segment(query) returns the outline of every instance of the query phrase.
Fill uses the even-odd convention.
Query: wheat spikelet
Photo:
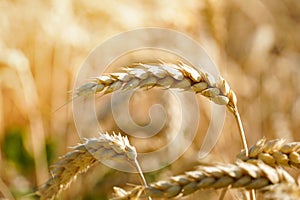
[[[245,155],[245,151],[243,151],[237,156],[238,158],[248,162],[252,162],[258,159],[273,167],[277,165],[294,167],[299,168],[300,168],[300,142],[294,142],[288,143],[284,141],[286,140],[280,139],[272,140],[267,142],[265,138],[264,138],[260,140],[254,145],[249,149],[249,155],[247,156]]]
[[[160,181],[150,184],[148,187],[138,186],[131,191],[127,192],[119,188],[115,188],[116,193],[113,199],[118,200],[137,198],[137,195],[141,195],[140,189],[144,191],[146,195],[156,198],[170,198],[188,195],[200,189],[210,189],[227,188],[229,185],[233,188],[258,189],[262,188],[266,186],[281,183],[289,183],[294,184],[295,182],[293,178],[285,171],[281,168],[273,168],[260,161],[254,164],[244,162],[239,160],[234,164],[219,164],[212,166],[201,166],[195,171],[186,172],[185,174],[172,177],[165,181]]]
[[[86,139],[85,144],[80,144],[74,147],[72,151],[61,157],[61,159],[59,162],[52,166],[51,177],[47,182],[40,187],[38,193],[41,197],[41,199],[53,199],[74,180],[78,174],[85,172],[89,167],[96,163],[97,160],[105,160],[105,159],[123,162],[128,162],[136,166],[136,161],[137,153],[134,147],[129,144],[127,137],[122,137],[119,133],[119,135],[100,134],[98,138]]]

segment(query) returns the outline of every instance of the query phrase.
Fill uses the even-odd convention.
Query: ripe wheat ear
[[[165,181],[160,181],[151,184],[147,187],[139,186],[130,191],[126,191],[120,188],[114,188],[115,192],[113,200],[120,200],[131,199],[140,197],[149,196],[156,198],[172,198],[185,196],[202,189],[214,189],[231,187],[233,188],[260,189],[266,186],[281,183],[295,184],[294,180],[286,171],[281,168],[273,168],[260,161],[253,163],[247,163],[239,160],[234,164],[219,164],[212,166],[201,166],[195,171],[186,172],[185,174],[172,177]],[[145,196],[141,193],[145,191]]]
[[[99,160],[111,160],[121,162],[128,162],[135,167],[136,167],[142,180],[142,185],[147,186],[139,165],[137,161],[137,153],[135,147],[131,146],[127,138],[128,137],[122,137],[119,133],[119,135],[100,134],[98,138],[86,139],[85,144],[80,144],[74,147],[72,151],[61,157],[59,162],[52,166],[51,174],[51,178],[44,184],[39,188],[37,193],[40,195],[41,199],[53,199],[64,189],[68,187],[71,182],[75,179],[77,175],[86,171],[94,164]]]
[[[125,91],[137,88],[151,88],[155,87],[174,88],[185,90],[190,90],[200,94],[206,97],[215,103],[221,105],[226,105],[236,118],[240,133],[240,135],[243,147],[247,153],[248,149],[246,139],[237,106],[237,99],[235,94],[225,79],[224,80],[221,76],[216,79],[210,74],[204,71],[199,71],[189,65],[182,63],[172,64],[174,63],[167,63],[145,64],[139,63],[132,66],[124,68],[121,72],[110,73],[97,77],[91,82],[89,82],[76,89],[74,98],[102,92],[105,94],[121,90]]]
[[[295,167],[299,169],[300,167],[300,142],[292,142],[288,143],[283,139],[279,139],[268,141],[264,138],[260,140],[254,145],[249,149],[249,155],[247,156],[245,155],[245,151],[243,151],[236,157],[238,158],[248,162],[255,162],[256,160],[260,160],[273,167],[277,165]]]
[[[221,105],[227,105],[233,110],[236,106],[236,96],[228,84],[221,76],[217,81],[213,76],[206,72],[202,71],[198,71],[192,67],[183,63],[177,64],[166,63],[156,64],[144,64],[140,63],[130,67],[123,68],[121,72],[110,73],[97,77],[91,82],[89,82],[76,89],[75,96],[83,96],[104,91],[105,94],[121,90],[125,90],[125,91],[137,88],[141,88],[145,87],[150,88],[154,87],[175,88],[185,90],[193,90],[195,93],[199,93],[213,101],[215,103]]]

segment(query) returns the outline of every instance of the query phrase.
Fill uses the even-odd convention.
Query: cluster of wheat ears
[[[110,160],[128,163],[135,167],[141,180],[141,185],[137,185],[129,191],[114,186],[114,193],[111,198],[117,200],[123,199],[156,198],[177,198],[188,195],[202,189],[218,189],[223,188],[220,199],[224,197],[225,191],[231,188],[239,188],[250,192],[249,198],[254,199],[257,191],[267,199],[296,199],[300,197],[300,191],[295,180],[283,167],[300,168],[300,142],[287,143],[282,139],[268,141],[262,139],[248,149],[242,123],[238,112],[236,95],[225,80],[220,76],[217,80],[207,72],[198,70],[184,63],[178,63],[174,64],[168,63],[145,64],[139,63],[123,69],[117,72],[102,75],[76,89],[75,97],[81,97],[98,93],[107,94],[120,90],[125,91],[140,88],[151,88],[155,87],[176,88],[185,91],[192,91],[205,97],[217,104],[227,106],[228,110],[235,116],[241,138],[243,149],[238,155],[235,163],[213,164],[197,167],[196,171],[187,171],[180,175],[173,176],[168,179],[148,184],[144,177],[138,161],[138,155],[134,146],[130,144],[128,138],[119,134],[100,133],[97,138],[87,138],[85,142],[74,147],[72,151],[61,157],[59,162],[52,166],[51,176],[47,182],[40,187],[37,192],[42,199],[53,199],[75,179],[78,174],[86,172],[89,167],[103,160]]]

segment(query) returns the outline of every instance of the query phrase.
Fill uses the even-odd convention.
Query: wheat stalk
[[[139,166],[137,160],[137,153],[135,147],[131,146],[127,138],[120,135],[112,134],[114,135],[104,134],[100,134],[98,138],[86,139],[85,143],[75,146],[72,151],[61,157],[61,159],[59,162],[52,166],[51,177],[47,182],[40,187],[38,193],[41,197],[41,199],[53,199],[75,179],[77,175],[86,171],[90,167],[95,164],[97,160],[110,160],[122,162],[128,162],[138,169],[138,173],[139,172],[142,179],[142,184],[146,186],[146,183]]]
[[[272,140],[267,142],[265,138],[264,138],[260,140],[254,145],[249,149],[249,155],[247,156],[245,155],[245,151],[242,151],[237,157],[242,160],[249,162],[252,162],[258,159],[273,167],[277,165],[294,167],[299,168],[300,168],[300,142],[295,142],[287,143],[284,139],[280,139]]]
[[[210,73],[203,71],[198,71],[192,67],[181,62],[176,64],[170,63],[142,64],[143,63],[134,64],[133,66],[124,68],[121,72],[110,73],[94,78],[92,81],[85,84],[75,90],[75,98],[102,92],[105,94],[121,90],[125,91],[137,88],[150,88],[154,87],[175,88],[185,90],[191,90],[206,97],[215,103],[221,105],[226,105],[229,110],[234,114],[238,124],[243,147],[247,153],[248,149],[246,139],[239,113],[237,107],[237,99],[235,94],[225,79],[220,76],[217,80]]]
[[[285,171],[281,168],[273,168],[260,161],[253,163],[248,163],[238,160],[237,160],[235,164],[217,164],[213,166],[201,166],[195,171],[186,172],[185,174],[172,177],[165,181],[160,181],[150,184],[148,187],[138,186],[129,192],[119,188],[114,188],[116,192],[113,199],[118,200],[130,199],[139,197],[139,195],[143,196],[141,191],[145,192],[145,196],[150,196],[156,198],[170,198],[184,196],[188,195],[200,189],[215,189],[231,187],[233,188],[260,189],[266,186],[281,183],[289,183],[294,184],[295,182],[293,178]]]

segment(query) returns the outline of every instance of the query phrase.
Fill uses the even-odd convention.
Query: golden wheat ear
[[[86,139],[85,143],[73,147],[73,151],[70,152],[60,158],[60,161],[52,166],[51,175],[50,179],[38,189],[38,193],[42,199],[54,199],[62,190],[67,188],[77,175],[86,171],[99,160],[110,160],[120,162],[126,162],[130,164],[136,168],[139,173],[141,179],[141,183],[145,186],[147,185],[139,165],[137,161],[137,153],[135,147],[131,146],[127,138],[120,135],[112,134],[113,135],[105,134],[99,134],[97,138]]]
[[[131,191],[126,191],[119,188],[115,189],[114,200],[130,199],[135,197],[140,193],[142,197],[149,196],[156,198],[162,198],[166,199],[171,198],[177,198],[182,197],[203,189],[216,189],[232,187],[233,188],[243,188],[248,190],[253,189],[261,189],[267,186],[282,183],[295,184],[294,179],[285,171],[281,168],[273,168],[260,161],[253,163],[247,163],[239,160],[234,164],[218,164],[211,166],[199,166],[196,171],[185,172],[185,174],[174,176],[164,181],[159,181],[151,184],[147,187],[137,186]],[[141,194],[143,190],[144,194]]]
[[[230,87],[226,80],[221,77],[215,78],[210,74],[204,70],[200,71],[186,64],[182,63],[172,64],[174,63],[163,63],[147,64],[139,63],[132,66],[124,68],[117,72],[105,74],[94,78],[94,80],[83,85],[76,89],[75,96],[76,97],[99,93],[106,94],[118,91],[125,91],[137,88],[151,88],[156,87],[171,88],[175,88],[183,90],[191,90],[206,97],[215,103],[221,105],[226,105],[229,110],[233,113],[237,121],[238,126],[243,147],[248,152],[247,142],[240,117],[237,107],[237,99],[235,93]]]
[[[250,163],[257,161],[255,160],[260,160],[273,167],[278,166],[285,166],[294,167],[299,169],[300,167],[300,142],[287,142],[283,139],[278,139],[268,141],[264,138],[260,140],[254,145],[249,149],[249,154],[247,157],[244,150],[239,154],[238,154],[237,158]]]
[[[236,95],[231,89],[228,83],[221,77],[216,80],[213,76],[206,72],[202,71],[198,71],[192,67],[183,63],[177,64],[168,63],[154,64],[144,64],[140,63],[130,67],[123,68],[118,72],[110,73],[93,78],[94,80],[83,85],[76,89],[75,96],[85,96],[101,92],[105,94],[121,90],[127,90],[146,87],[151,88],[155,87],[174,88],[185,90],[191,90],[208,98],[215,103],[221,105],[227,105],[231,111],[236,108]]]

